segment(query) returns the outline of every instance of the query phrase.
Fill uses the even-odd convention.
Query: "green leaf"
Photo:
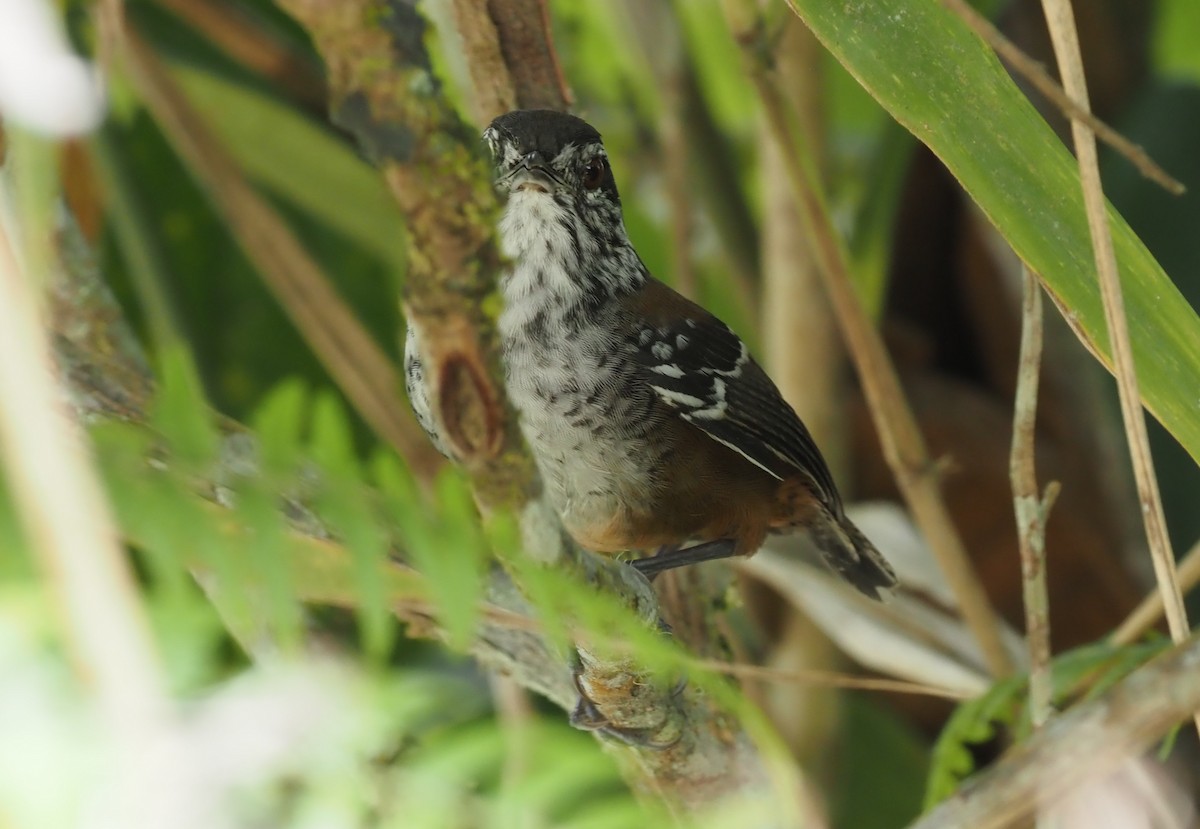
[[[460,472],[448,467],[438,476],[433,495],[420,492],[408,471],[389,453],[379,453],[371,462],[371,479],[381,493],[414,568],[424,576],[439,619],[446,630],[448,643],[454,648],[464,650],[469,646],[477,626],[480,603],[484,596],[485,569],[491,555],[470,490]]]
[[[379,577],[381,568],[387,566],[388,538],[364,496],[364,488],[361,482],[329,476],[314,505],[352,554],[353,580],[357,602],[355,606],[364,650],[377,664],[383,664],[394,643],[395,627],[391,611],[388,583]]]
[[[253,601],[256,597],[262,604],[258,608],[258,622],[264,623],[274,642],[284,649],[295,651],[299,649],[303,633],[303,618],[285,537],[286,529],[276,495],[259,482],[247,480],[236,487],[234,513],[249,531],[246,553],[253,562],[256,578],[250,585],[232,585],[231,589],[249,589]]]
[[[402,225],[400,215],[378,172],[355,154],[350,145],[289,106],[258,91],[215,74],[181,64],[172,65],[173,73],[194,105],[204,114],[227,148],[253,178],[283,198],[305,210],[391,264],[403,262]]]
[[[863,695],[847,694],[841,702],[842,734],[831,777],[835,781],[832,802],[834,810],[833,825],[869,829],[887,829],[908,824],[920,811],[922,782],[927,779],[929,764],[928,741],[918,734],[915,728],[893,710]]]
[[[186,346],[179,343],[164,346],[159,355],[160,388],[154,402],[152,423],[167,439],[175,456],[185,463],[202,464],[210,462],[216,455],[218,438],[196,369]]]
[[[1075,161],[987,47],[956,16],[932,0],[880,0],[850,4],[813,0],[789,0],[820,40],[901,124],[929,146],[942,160],[1020,256],[1037,272],[1073,322],[1101,353],[1108,355],[1108,339]],[[1121,216],[1109,211],[1144,403],[1196,460],[1200,458],[1200,320]]]
[[[299,453],[308,397],[307,389],[304,381],[294,378],[280,383],[271,390],[255,412],[252,421],[252,430],[258,437],[263,469],[268,474],[284,474],[293,469],[299,458]]]
[[[352,430],[346,410],[339,397],[331,391],[323,390],[318,394],[313,408],[310,441],[310,453],[312,458],[330,474],[347,478],[356,478],[358,464],[355,455]]]
[[[1020,697],[1026,687],[1027,679],[1024,675],[1017,675],[999,682],[983,695],[960,705],[943,728],[932,751],[930,772],[926,790],[925,809],[930,808],[952,794],[975,769],[975,761],[969,746],[986,742],[995,736],[997,724],[1012,723],[1018,715],[1020,707]]]
[[[1086,699],[1093,699],[1101,695],[1126,676],[1171,646],[1170,640],[1163,637],[1156,637],[1148,641],[1124,646],[1114,649],[1102,667],[1101,671],[1089,688]]]

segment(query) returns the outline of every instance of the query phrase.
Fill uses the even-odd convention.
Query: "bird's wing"
[[[642,322],[634,333],[636,358],[642,378],[677,415],[780,480],[800,474],[835,515],[842,515],[841,501],[826,464],[805,426],[760,366],[751,357],[745,343],[720,320],[657,282],[654,290],[662,300],[669,300],[674,312],[663,310],[663,302],[646,301],[657,312],[638,314]]]

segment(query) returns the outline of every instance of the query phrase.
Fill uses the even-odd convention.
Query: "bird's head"
[[[585,297],[597,302],[603,297],[629,293],[646,280],[645,269],[629,241],[623,223],[618,192],[599,132],[585,121],[566,113],[544,110],[513,111],[494,120],[484,134],[497,166],[496,187],[508,199],[499,226],[502,250],[516,264],[505,284],[513,297],[538,290],[573,300]]]
[[[570,114],[549,110],[520,110],[510,112],[495,119],[483,134],[498,167],[496,185],[501,191],[511,196],[521,193],[542,194],[570,198],[586,206],[606,203],[619,208],[619,196],[599,132],[585,121]]]

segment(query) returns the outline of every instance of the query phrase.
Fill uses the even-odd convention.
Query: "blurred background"
[[[412,454],[396,456],[312,347],[314,324],[292,314],[262,262],[278,252],[274,225],[221,205],[234,185],[215,179],[186,144],[187,124],[163,125],[165,109],[119,69],[104,77],[109,113],[92,134],[27,151],[53,201],[54,250],[115,298],[104,313],[129,324],[133,340],[74,345],[56,322],[57,346],[119,351],[137,375],[162,381],[159,401],[125,399],[135,432],[95,418],[97,454],[173,693],[193,702],[194,732],[174,750],[197,753],[214,799],[194,825],[646,825],[649,807],[632,801],[615,764],[590,738],[570,731],[561,712],[426,635],[415,612],[392,620],[393,596],[361,569],[340,582],[315,565],[301,576],[275,561],[292,542],[263,543],[248,564],[239,545],[283,534],[274,506],[282,491],[290,520],[308,520],[303,455],[371,487],[390,479],[389,520],[439,558],[439,544],[477,551],[443,573],[470,603],[487,549],[461,480],[420,496],[415,480],[440,464],[399,409],[392,428],[412,438]],[[602,131],[622,196],[628,232],[651,272],[714,310],[745,338],[814,433],[850,501],[902,503],[806,243],[787,176],[744,62],[748,44],[763,51],[828,193],[830,211],[846,242],[859,296],[879,325],[942,476],[948,506],[994,605],[1015,631],[1023,630],[1022,583],[1008,472],[1021,320],[1019,260],[938,159],[892,119],[782,4],[763,4],[753,29],[740,31],[717,0],[552,0],[548,9],[559,60],[577,112]],[[248,184],[304,248],[388,362],[399,365],[407,253],[402,218],[382,179],[328,115],[324,67],[302,26],[266,0],[141,0],[124,5],[128,25],[182,93],[183,104],[234,164],[221,176]],[[1047,533],[1052,642],[1057,654],[1102,641],[1154,586],[1112,379],[1049,304],[1038,425],[1038,478],[1063,484]],[[1102,156],[1105,192],[1194,309],[1200,303],[1200,6],[1193,0],[1089,0],[1076,10],[1093,108],[1189,189],[1172,197],[1106,149]],[[0,698],[0,824],[18,826],[78,825],[97,795],[88,781],[105,750],[87,722],[88,683],[72,680],[51,596],[5,497],[0,574],[0,654]],[[931,774],[957,779],[932,749],[955,705],[935,697],[746,680],[743,688],[804,767],[830,825],[868,829],[901,826],[920,812]],[[682,576],[659,587],[674,624],[700,589],[725,605],[721,648],[688,641],[699,651],[784,669],[860,671],[804,606],[756,576]],[[196,484],[207,461],[177,465],[169,488],[132,462],[165,436],[180,455],[228,452],[241,423],[277,448],[281,464],[241,480]],[[1200,539],[1200,471],[1186,450],[1152,420],[1154,454],[1171,538],[1181,555]],[[448,94],[471,121],[474,95],[450,3],[427,2],[431,48]],[[976,3],[1035,60],[1055,66],[1038,1]],[[242,540],[195,527],[215,519],[177,494],[191,487],[220,504],[222,486],[239,492]],[[966,771],[998,754],[1018,714],[978,714]],[[92,3],[57,4],[76,51],[105,59]],[[189,556],[262,588],[214,610]],[[269,667],[299,643],[367,670]],[[269,738],[257,750],[213,740],[262,721]],[[512,764],[553,791],[542,800],[502,781]],[[354,528],[375,525],[323,491],[315,500]],[[1152,636],[1117,658],[1127,671],[1163,643]],[[516,723],[535,732],[515,762],[504,732]],[[1084,651],[1074,670],[1113,669],[1113,655]],[[1032,91],[1029,96],[1068,144],[1068,123]],[[1183,735],[1176,755],[1195,760],[1195,734]],[[8,168],[33,140],[9,138]],[[565,766],[575,770],[572,784],[548,774]],[[336,763],[319,746],[348,746]],[[481,802],[455,813],[464,791]],[[222,419],[206,425],[205,402]]]

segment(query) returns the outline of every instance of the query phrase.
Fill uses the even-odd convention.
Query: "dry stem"
[[[1090,126],[1073,118],[1072,133],[1078,158],[1084,198],[1114,361],[1120,400],[1150,551],[1172,638],[1178,643],[1187,638],[1189,626],[1177,579],[1175,560],[1168,535],[1148,440],[1110,227],[1099,172],[1095,137]],[[1088,105],[1088,95],[1070,0],[1042,0],[1065,90],[1086,109]],[[1200,731],[1200,714],[1195,723]]]
[[[1129,644],[1141,636],[1161,618],[1164,608],[1161,592],[1156,590],[1147,595],[1111,635],[1111,641],[1117,645]],[[1186,595],[1200,580],[1200,541],[1198,541],[1180,561],[1177,572],[1180,590]]]
[[[797,147],[803,145],[803,138],[790,128],[783,99],[763,67],[756,63],[752,31],[733,23],[735,34],[741,38],[752,78],[779,146],[784,149],[785,162],[825,285],[847,345],[855,363],[888,462],[900,488],[958,600],[959,609],[976,640],[992,675],[1005,676],[1013,667],[1000,635],[998,622],[942,498],[937,475],[914,416],[904,396],[902,386],[881,339],[855,293],[844,252],[817,181]],[[726,0],[727,17],[735,21],[747,13],[742,0]]]

